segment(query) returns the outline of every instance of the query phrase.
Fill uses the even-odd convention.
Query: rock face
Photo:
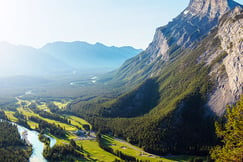
[[[163,27],[158,28],[155,34],[155,40],[162,35],[161,39],[167,39],[159,42],[167,43],[170,46],[176,46],[188,47],[194,42],[198,40],[203,36],[209,32],[213,27],[217,25],[220,18],[227,12],[237,6],[241,6],[239,4],[231,0],[191,0],[188,7],[177,17],[171,22],[167,25]],[[158,43],[154,40],[148,48],[150,49],[155,46],[154,43]],[[168,48],[164,48],[162,51],[166,54]],[[164,47],[165,45],[161,46]],[[156,52],[156,47],[155,50]]]
[[[167,53],[167,52],[169,48],[169,46],[166,38],[163,33],[159,30],[157,30],[152,43],[150,45],[146,50],[146,52],[150,54],[151,56],[149,62],[154,62],[152,61],[159,57],[162,57],[163,60],[168,60],[169,56]]]
[[[214,53],[216,54],[222,52],[222,50],[228,54],[223,60],[221,65],[224,69],[224,75],[220,74],[219,69],[216,69],[217,73],[216,77],[217,87],[216,89],[210,98],[209,103],[210,108],[218,115],[222,115],[225,110],[225,105],[233,103],[238,100],[241,94],[243,94],[243,12],[242,8],[238,7],[230,13],[225,17],[230,17],[230,19],[220,24],[219,27],[217,36],[219,37],[222,49],[220,49]]]
[[[228,11],[234,7],[238,5],[238,4],[233,1],[221,0],[191,0],[189,6],[184,12],[185,15],[197,16],[202,17],[206,16],[211,20],[217,19],[219,16],[219,18]]]
[[[153,41],[150,44],[147,49],[138,56],[126,62],[118,71],[116,78],[127,80],[131,78],[136,79],[142,75],[146,73],[148,78],[149,77],[159,74],[162,64],[168,61],[171,57],[175,57],[177,49],[184,49],[188,47],[192,47],[196,42],[200,41],[203,37],[209,33],[209,31],[219,23],[219,20],[222,16],[224,14],[237,6],[242,6],[232,0],[191,0],[188,7],[184,11],[165,26],[157,28]]]

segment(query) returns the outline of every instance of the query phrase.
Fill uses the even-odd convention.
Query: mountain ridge
[[[59,59],[67,64],[71,65],[75,68],[79,69],[80,68],[98,68],[105,67],[109,68],[114,69],[114,67],[118,67],[120,65],[127,59],[134,56],[139,53],[142,49],[136,49],[132,47],[126,46],[121,47],[109,46],[105,46],[104,44],[100,43],[91,44],[86,42],[79,41],[71,42],[66,42],[61,41],[57,42],[54,42],[46,44],[46,45],[39,49],[41,51],[52,56],[57,59]],[[73,58],[70,57],[70,53],[72,54]],[[81,60],[86,60],[84,61]]]
[[[162,66],[171,60],[177,57],[178,54],[183,50],[187,48],[193,48],[194,44],[204,38],[210,31],[212,29],[217,26],[220,17],[228,11],[232,9],[237,6],[243,6],[231,0],[229,0],[192,0],[183,12],[182,11],[179,15],[166,25],[156,29],[153,40],[145,50],[137,56],[128,60],[119,68],[110,83],[118,82],[122,82],[127,83],[136,84],[147,78],[155,76],[159,74]],[[186,14],[183,13],[189,9],[193,9],[195,5],[194,4],[199,2],[205,6],[210,7],[209,5],[213,2],[216,9],[208,8],[208,13],[215,9],[213,19],[209,18],[210,14],[200,15],[202,14],[191,15],[190,13],[191,11]],[[219,7],[214,2],[218,1],[223,4],[220,10],[220,14],[217,13]],[[209,1],[208,5],[205,5]]]
[[[113,69],[123,63],[126,59],[138,54],[141,50],[130,47],[108,47],[100,43],[92,45],[86,42],[81,42],[77,41],[68,43],[63,41],[55,50],[60,51],[65,51],[63,58],[55,56],[59,54],[47,53],[43,48],[47,46],[47,45],[40,49],[34,48],[30,46],[20,45],[14,45],[10,43],[4,42],[0,42],[0,56],[1,60],[0,68],[1,76],[26,75],[42,76],[46,76],[55,74],[60,75],[67,74],[71,75],[73,71],[78,71],[82,72],[89,71],[94,73],[98,72],[106,72]],[[81,48],[71,50],[69,49],[63,49],[68,45],[75,46],[76,43]],[[75,66],[74,62],[69,62],[65,59],[73,60],[80,64],[84,64],[84,66]],[[86,47],[88,45],[87,53],[82,53]],[[79,57],[79,55],[74,55],[77,54],[83,55],[83,57]],[[90,54],[92,50],[92,57]],[[105,59],[101,57],[106,56]],[[107,58],[110,61],[106,61]],[[85,65],[90,65],[86,67]],[[12,64],[7,63],[11,62]],[[94,67],[93,69],[90,67]]]

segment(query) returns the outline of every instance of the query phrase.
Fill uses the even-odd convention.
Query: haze
[[[0,33],[0,41],[6,41],[11,43],[40,47],[49,42],[58,41],[73,41],[80,40],[92,43],[99,42],[109,45],[123,46],[126,45],[145,49],[152,39],[155,28],[165,24],[170,20],[177,15],[186,7],[190,0],[183,1],[179,0],[164,1],[158,0],[132,0],[134,1],[125,0],[51,0],[0,0],[0,24],[1,28]]]

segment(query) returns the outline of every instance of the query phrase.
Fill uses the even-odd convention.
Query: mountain
[[[142,50],[138,50],[131,47],[108,47],[102,44],[98,43],[94,45],[89,44],[84,42],[74,42],[70,43],[62,42],[49,43],[42,48],[38,49],[26,46],[17,46],[7,43],[2,42],[0,45],[0,77],[7,77],[19,75],[32,76],[47,76],[70,74],[74,71],[83,73],[89,70],[94,73],[98,71],[99,72],[106,72],[117,67],[122,64],[125,60],[134,56]]]
[[[110,77],[110,81],[106,82],[107,87],[123,89],[120,96],[112,99],[106,96],[101,96],[93,99],[82,101],[78,100],[71,104],[69,108],[72,111],[86,118],[93,124],[95,129],[99,130],[103,133],[112,133],[116,136],[120,136],[132,143],[144,148],[147,151],[159,154],[208,154],[209,149],[217,143],[214,126],[214,121],[225,112],[226,105],[235,102],[243,92],[243,80],[242,76],[243,64],[242,52],[243,44],[243,14],[242,5],[230,0],[191,0],[188,7],[177,17],[170,22],[165,26],[157,29],[155,34],[154,39],[147,49],[136,56],[128,60]]]
[[[76,41],[78,42],[58,42],[50,43],[39,49],[42,52],[48,54],[57,59],[62,61],[72,67],[76,69],[85,69],[83,70],[92,69],[98,69],[102,68],[113,69],[119,67],[123,62],[129,58],[133,57],[142,51],[131,47],[113,47],[115,46],[109,47],[104,45],[100,43],[97,43],[93,45],[85,42],[80,42]]]
[[[232,9],[236,6],[241,6],[241,5],[231,0],[191,0],[188,7],[179,15],[166,25],[162,27],[157,28],[152,42],[145,51],[144,51],[139,55],[127,61],[121,67],[114,78],[120,82],[122,80],[130,80],[133,84],[135,79],[139,82],[149,77],[155,76],[160,73],[161,66],[169,60],[171,60],[177,56],[183,49],[187,48],[191,48],[195,43],[199,41],[208,34],[211,29],[217,25],[220,18],[228,11]]]
[[[21,75],[32,75],[36,76],[41,75],[47,75],[51,73],[62,73],[67,71],[67,70],[71,71],[71,68],[66,65],[62,62],[49,55],[44,55],[38,50],[34,48],[26,46],[17,46],[7,43],[2,42],[1,44],[0,42],[0,75],[1,77]]]

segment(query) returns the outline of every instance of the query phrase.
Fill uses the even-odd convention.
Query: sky
[[[18,45],[28,45],[38,48],[49,42],[60,41],[65,41],[69,42],[74,41],[85,41],[91,43],[101,42],[102,43],[111,46],[132,46],[136,48],[140,48],[145,49],[152,40],[156,28],[165,25],[185,9],[190,0],[107,0],[0,0],[0,41],[4,41]]]

